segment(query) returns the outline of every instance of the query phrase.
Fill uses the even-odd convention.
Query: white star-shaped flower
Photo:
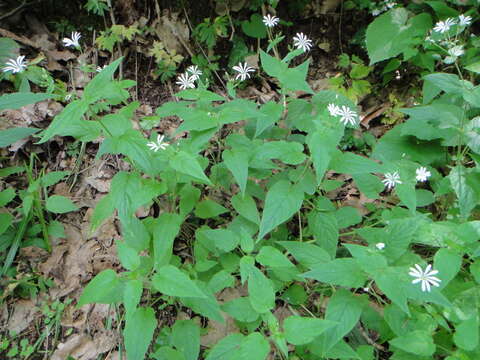
[[[467,16],[463,15],[459,15],[458,19],[459,21],[459,25],[462,26],[466,26],[470,25],[472,21],[472,17],[467,15]]]
[[[268,27],[272,27],[276,26],[279,22],[281,20],[277,17],[273,16],[269,14],[265,16],[264,15],[262,22]]]
[[[26,69],[27,67],[26,61],[24,61],[25,56],[19,56],[15,59],[10,59],[6,62],[4,67],[2,69],[3,72],[7,72],[11,71],[13,73],[19,73]]]
[[[186,73],[184,73],[177,77],[177,79],[176,84],[179,85],[180,89],[183,90],[190,88],[195,88],[195,83],[194,83],[196,79],[195,76],[190,76]]]
[[[79,41],[81,37],[81,34],[78,32],[72,32],[71,34],[71,38],[69,38],[65,37],[62,41],[66,47],[72,47],[79,48],[80,46]]]
[[[382,183],[386,186],[388,190],[392,189],[396,184],[402,184],[402,182],[400,179],[399,173],[396,171],[392,173],[387,173],[383,176],[385,176],[385,179],[382,180]]]
[[[455,21],[453,18],[449,18],[444,21],[438,21],[435,26],[433,30],[440,33],[444,33],[450,30],[451,26],[455,25],[456,22]]]
[[[411,267],[410,270],[409,275],[415,278],[411,283],[414,284],[421,282],[421,288],[423,292],[428,291],[426,292],[431,292],[431,285],[439,287],[441,280],[434,276],[432,276],[438,274],[438,270],[432,270],[432,265],[428,264],[424,271],[418,264],[415,264],[415,268]]]
[[[152,151],[156,152],[159,150],[165,150],[169,145],[168,143],[164,142],[163,143],[164,135],[157,134],[157,141],[155,142],[151,142],[147,143],[147,145]]]
[[[252,67],[248,66],[249,65],[245,62],[246,63],[239,63],[239,65],[235,66],[233,66],[233,70],[239,73],[235,76],[235,80],[241,79],[239,80],[243,81],[249,78],[250,78],[250,72],[254,72],[256,70]]]
[[[424,182],[427,181],[428,177],[432,176],[431,175],[431,172],[426,169],[428,168],[424,167],[419,167],[421,168],[416,169],[416,180],[420,182]]]
[[[373,9],[371,12],[371,13],[373,16],[377,16],[382,12],[378,9]]]
[[[97,73],[103,71],[108,65],[106,64],[102,66],[98,66],[97,65],[96,70]]]
[[[386,246],[385,243],[380,242],[376,244],[375,243],[375,247],[379,250],[383,250],[385,247]]]
[[[358,115],[355,111],[353,111],[348,107],[344,105],[342,107],[338,109],[337,114],[339,116],[341,116],[340,121],[342,123],[345,125],[349,124],[353,126],[357,124],[356,123]]]
[[[331,116],[338,116],[341,111],[340,107],[335,104],[331,103],[329,104],[328,104],[327,108]]]
[[[191,78],[192,77],[196,78],[193,80],[195,80],[199,79],[202,74],[203,74],[201,70],[199,69],[197,65],[192,65],[187,68],[187,72],[191,74]]]
[[[294,42],[294,46],[298,49],[300,49],[300,48],[304,51],[308,51],[312,48],[313,44],[312,45],[312,40],[308,39],[303,33],[297,33],[295,37],[293,37]]]

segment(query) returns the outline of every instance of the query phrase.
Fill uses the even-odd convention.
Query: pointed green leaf
[[[157,273],[152,278],[152,284],[158,291],[166,295],[181,297],[194,297],[205,298],[206,296],[190,278],[183,272],[174,266],[170,265],[166,265],[157,269]]]
[[[263,211],[258,240],[262,239],[265,235],[279,225],[286,221],[300,209],[304,198],[304,193],[296,186],[285,180],[280,180],[270,188],[266,196],[264,211]]]
[[[336,325],[336,322],[321,319],[313,318],[309,318],[298,316],[291,316],[286,318],[283,325],[285,333],[286,339],[289,343],[296,345],[301,345],[309,343],[326,330]]]
[[[123,332],[126,352],[129,360],[143,360],[153,337],[154,332],[157,325],[157,322],[153,308],[138,308],[131,316],[127,317],[125,328]]]

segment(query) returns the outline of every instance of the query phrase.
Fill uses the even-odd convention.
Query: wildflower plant
[[[463,77],[464,66],[456,59],[460,74],[433,72],[423,75],[422,105],[402,109],[409,119],[388,130],[363,155],[340,148],[347,129],[360,130],[361,107],[344,94],[331,90],[313,91],[307,81],[309,59],[302,62],[299,56],[313,47],[313,40],[298,32],[292,50],[281,58],[272,45],[259,52],[259,66],[254,68],[243,62],[226,72],[235,74],[227,85],[227,94],[216,94],[201,79],[202,69],[190,66],[177,79],[176,101],[166,102],[156,109],[156,115],[143,119],[140,131],[131,124],[139,102],[130,102],[128,89],[136,84],[132,81],[112,78],[122,59],[117,59],[96,74],[78,98],[73,99],[39,136],[40,145],[55,136],[70,136],[85,142],[101,139],[97,157],[115,154],[129,163],[131,170],[118,172],[112,180],[110,192],[99,201],[91,218],[93,231],[115,213],[120,225],[122,238],[116,244],[121,270],[105,269],[90,281],[76,305],[81,306],[90,303],[121,304],[126,314],[120,321],[127,359],[151,358],[194,359],[265,359],[274,352],[280,358],[304,359],[347,358],[374,359],[392,353],[394,359],[477,358],[480,354],[478,295],[480,272],[478,223],[480,138],[480,89],[474,78]],[[460,18],[442,33],[430,14],[414,14],[397,3],[373,20],[366,34],[367,50],[372,65],[412,52],[413,42],[428,35],[445,37],[460,24]],[[236,95],[235,85],[250,78],[253,74],[276,79],[281,99],[260,104]],[[200,334],[209,331],[213,324],[224,323],[226,315],[239,328],[212,344],[201,345]],[[170,328],[162,323],[161,334],[155,339],[159,326],[158,309],[171,305],[193,318],[177,321]],[[167,141],[164,134],[144,134],[170,116],[178,116],[180,125]],[[342,186],[353,186],[365,203],[342,202],[340,196]],[[188,261],[175,251],[177,242],[187,243]],[[242,289],[232,300],[220,301],[222,294],[235,292]],[[154,208],[142,219],[136,210]],[[290,309],[280,321],[278,308]],[[442,207],[440,216],[432,212]]]

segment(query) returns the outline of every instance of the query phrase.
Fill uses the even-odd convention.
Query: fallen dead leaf
[[[33,302],[32,300],[19,300],[15,303],[12,317],[8,321],[7,329],[14,332],[18,334],[27,328],[31,322],[35,319],[35,315],[41,311],[38,308]]]
[[[53,248],[51,256],[43,263],[39,267],[39,271],[46,277],[53,277],[57,286],[50,289],[50,294],[52,298],[59,298],[73,293],[83,287],[83,284],[89,280],[92,276],[93,271],[92,260],[95,254],[98,254],[99,247],[96,241],[86,241],[79,230],[71,225],[65,224],[65,235],[66,239],[59,245]]]
[[[65,360],[70,356],[78,360],[95,360],[99,355],[104,353],[113,349],[117,342],[117,339],[115,335],[112,331],[105,331],[100,333],[97,333],[93,339],[89,336],[85,334],[75,334],[69,337],[66,342],[59,344],[56,351],[52,355],[51,360]]]

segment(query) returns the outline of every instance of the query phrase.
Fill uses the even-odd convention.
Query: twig
[[[193,28],[190,21],[189,17],[184,4],[182,0],[182,5],[185,16],[191,32],[193,33]],[[202,47],[200,45],[197,40],[193,37],[197,45],[200,49],[204,56],[207,61],[208,61],[209,65],[213,65],[212,64],[209,58]],[[228,92],[228,90],[225,84],[220,76],[216,70],[213,70],[213,71],[225,90],[226,91]]]
[[[16,41],[32,47],[36,49],[40,49],[41,47],[30,40],[29,39],[22,36],[18,36],[11,32],[2,28],[0,28],[0,35],[10,38]]]
[[[385,347],[377,343],[373,340],[370,337],[366,331],[359,322],[358,324],[358,328],[361,334],[367,342],[369,344],[376,348],[376,349],[384,352],[386,351]]]
[[[2,20],[9,17],[13,15],[18,11],[23,8],[26,4],[26,0],[22,0],[24,1],[18,6],[5,14],[1,16],[0,15],[0,20]]]

